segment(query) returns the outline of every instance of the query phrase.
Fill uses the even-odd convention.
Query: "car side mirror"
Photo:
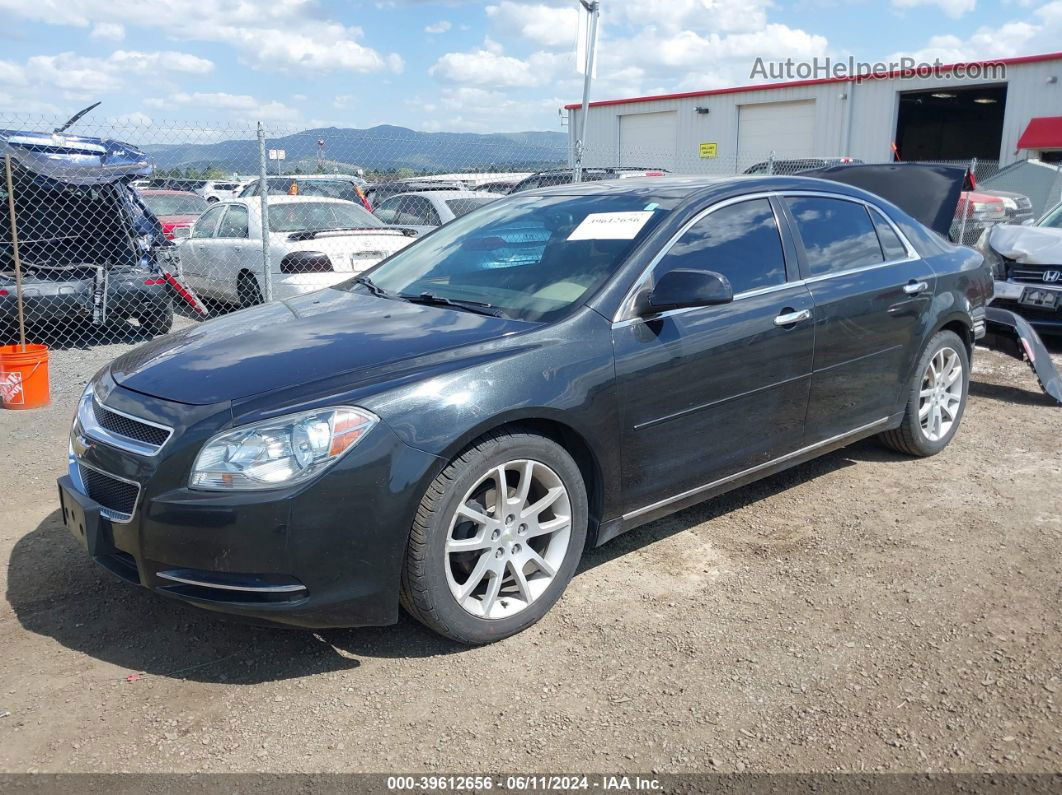
[[[697,269],[674,269],[661,276],[655,287],[648,295],[645,308],[647,312],[658,312],[680,308],[714,305],[728,303],[733,300],[733,290],[728,278],[716,272]]]

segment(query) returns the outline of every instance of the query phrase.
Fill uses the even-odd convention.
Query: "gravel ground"
[[[508,641],[475,650],[452,645],[405,618],[396,627],[311,633],[246,627],[160,598],[117,580],[87,560],[60,524],[54,480],[64,469],[68,423],[80,388],[101,365],[130,346],[123,344],[52,352],[52,406],[35,412],[0,412],[4,459],[0,582],[7,596],[0,613],[0,764],[1,771],[540,771],[1059,771],[1062,767],[1062,615],[1058,609],[1062,587],[1062,411],[1045,400],[1025,365],[997,354],[978,352],[969,406],[959,436],[943,455],[911,461],[867,441],[640,529],[589,554],[565,597],[537,627]]]

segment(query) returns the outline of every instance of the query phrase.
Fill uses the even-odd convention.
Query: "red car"
[[[193,192],[148,189],[139,192],[140,197],[148,208],[160,221],[165,239],[172,240],[190,236],[192,226],[198,218],[210,206],[205,199]]]

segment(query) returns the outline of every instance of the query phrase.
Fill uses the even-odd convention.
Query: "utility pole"
[[[585,60],[582,66],[584,70],[584,81],[582,103],[579,124],[579,131],[575,146],[575,160],[573,178],[573,182],[581,182],[589,102],[589,97],[595,63],[597,25],[600,12],[600,0],[578,0],[588,15],[586,28],[585,53]]]

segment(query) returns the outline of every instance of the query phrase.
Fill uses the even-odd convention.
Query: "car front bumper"
[[[1017,313],[1023,317],[1036,328],[1053,332],[1062,332],[1062,283],[1055,285],[1030,282],[1021,282],[997,280],[994,283],[994,294],[992,305]],[[1056,307],[1050,308],[1024,303],[1020,300],[1027,290],[1042,291],[1056,295]]]
[[[299,487],[270,491],[228,493],[193,490],[187,487],[188,471],[202,443],[217,427],[175,432],[157,456],[137,455],[86,436],[77,425],[71,436],[69,473],[59,479],[60,499],[68,525],[95,561],[128,582],[142,585],[157,593],[202,607],[251,619],[309,628],[343,627],[391,624],[397,620],[400,576],[408,532],[424,488],[438,470],[438,458],[406,446],[381,422],[352,450],[319,477]],[[102,503],[111,498],[106,486],[100,487],[100,475],[138,489],[131,512],[116,516]],[[126,411],[132,394],[116,389],[105,403],[112,408],[124,398]],[[78,533],[76,515],[91,526],[89,534]]]

